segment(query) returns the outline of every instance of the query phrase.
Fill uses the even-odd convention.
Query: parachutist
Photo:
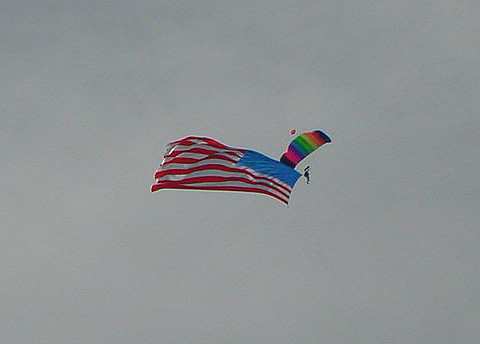
[[[310,166],[306,166],[308,167],[305,167],[303,176],[307,179],[307,184],[309,184],[310,180],[310,174],[309,169],[310,171]]]

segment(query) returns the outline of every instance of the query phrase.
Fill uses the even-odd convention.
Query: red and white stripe
[[[163,189],[179,189],[250,192],[264,194],[276,198],[287,205],[292,188],[278,179],[258,172],[238,163],[246,151],[242,149],[229,147],[213,139],[200,137],[188,137],[168,144],[164,158],[154,176],[156,181],[151,188],[151,192]]]

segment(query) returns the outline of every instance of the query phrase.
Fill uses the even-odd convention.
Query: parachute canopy
[[[318,148],[324,144],[332,141],[326,134],[319,130],[303,133],[299,135],[292,141],[288,147],[287,151],[282,155],[280,161],[284,164],[293,168],[303,159]]]

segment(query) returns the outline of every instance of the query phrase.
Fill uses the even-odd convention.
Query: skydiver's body
[[[306,166],[308,167],[305,167],[304,171],[304,175],[302,176],[306,177],[307,181],[307,184],[309,184],[310,180],[310,174],[309,169],[310,171],[310,166]]]

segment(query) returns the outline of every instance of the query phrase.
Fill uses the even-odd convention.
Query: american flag
[[[191,136],[169,143],[167,146],[164,158],[154,176],[156,181],[151,187],[152,192],[164,189],[180,189],[226,191],[235,191],[253,193],[258,193],[273,197],[287,205],[295,183],[301,175],[294,169],[255,151],[227,146],[211,138]]]

